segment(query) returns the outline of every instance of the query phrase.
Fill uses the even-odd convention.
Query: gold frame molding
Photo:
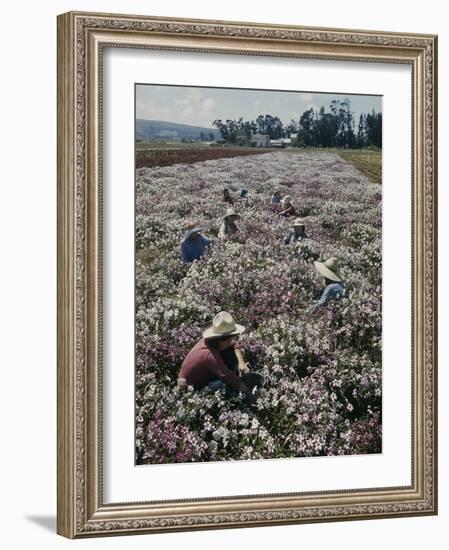
[[[58,16],[58,459],[57,532],[69,538],[126,534],[257,526],[312,522],[428,515],[437,513],[437,213],[437,36],[430,35],[201,20],[74,12]],[[414,224],[412,243],[412,398],[412,485],[405,487],[265,495],[135,503],[104,504],[102,496],[102,318],[102,239],[101,127],[102,52],[103,47],[124,47],[216,53],[408,64],[412,70],[412,213]]]

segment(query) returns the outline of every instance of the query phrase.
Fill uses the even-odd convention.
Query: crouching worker
[[[347,297],[347,290],[346,285],[340,272],[339,271],[338,261],[334,256],[323,262],[314,261],[315,269],[324,277],[324,283],[325,287],[321,297],[315,304],[318,306],[325,306],[330,300],[339,299]]]
[[[207,387],[213,391],[225,387],[227,396],[242,392],[247,395],[249,389],[239,376],[248,373],[249,369],[237,344],[238,336],[244,332],[245,328],[235,322],[230,314],[226,312],[220,312],[214,317],[212,326],[204,331],[202,339],[192,348],[183,361],[178,377],[178,386],[190,385],[198,390]]]
[[[287,245],[291,242],[295,243],[296,242],[300,242],[306,239],[308,239],[308,235],[305,231],[305,224],[300,218],[296,218],[292,225],[292,227],[288,229],[286,236],[284,238],[284,244]]]
[[[189,223],[186,227],[185,233],[183,235],[181,241],[181,255],[184,263],[189,263],[202,258],[205,253],[207,247],[214,243],[212,240],[208,239],[201,234],[204,228],[200,227],[195,223]]]
[[[283,206],[283,210],[279,213],[280,216],[287,217],[292,216],[296,216],[296,210],[294,206],[292,197],[290,195],[286,195],[281,201],[281,205]]]
[[[237,224],[237,220],[240,219],[240,215],[231,208],[228,208],[226,213],[223,217],[223,222],[219,229],[218,238],[224,240],[222,239],[227,239],[232,236],[238,234],[240,230]]]

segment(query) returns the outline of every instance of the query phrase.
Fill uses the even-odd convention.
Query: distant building
[[[281,138],[279,139],[274,139],[270,140],[270,146],[273,147],[286,147],[290,145],[292,140],[289,138]]]
[[[258,147],[268,147],[270,143],[269,136],[266,134],[253,134],[250,141],[251,145]]]

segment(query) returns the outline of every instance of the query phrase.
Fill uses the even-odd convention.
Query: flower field
[[[140,464],[381,453],[381,424],[382,350],[381,346],[382,268],[381,185],[373,183],[335,153],[296,151],[275,152],[136,170],[136,461]],[[181,363],[216,313],[225,310],[247,328],[239,341],[252,370],[262,373],[266,381],[254,406],[248,407],[240,396],[226,398],[223,391],[179,389],[176,382]],[[335,255],[347,284],[350,297],[319,307],[313,305],[323,291],[323,280],[313,267],[312,254],[319,254],[321,261]],[[281,193],[291,195],[310,238],[297,247],[282,242],[291,221],[279,216],[270,203],[274,177],[281,179]],[[204,235],[215,240],[207,256],[186,266],[180,259],[180,241],[184,226],[192,219],[205,228]],[[241,215],[239,236],[224,243],[215,239],[227,205],[222,200],[223,186],[234,192],[243,187],[250,191],[249,202],[236,202],[235,208]]]

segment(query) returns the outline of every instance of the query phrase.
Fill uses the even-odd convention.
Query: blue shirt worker
[[[301,242],[309,237],[305,231],[305,226],[304,222],[300,218],[296,218],[293,223],[291,228],[289,228],[283,242],[286,246],[291,242]]]
[[[323,262],[314,261],[315,269],[324,277],[325,284],[325,288],[320,299],[315,304],[319,306],[324,306],[330,301],[336,299],[341,299],[347,297],[347,290],[346,285],[340,272],[339,271],[338,261],[334,256]]]
[[[211,245],[214,242],[200,234],[205,229],[193,223],[188,225],[181,241],[181,253],[183,262],[188,263],[201,259],[203,256],[207,247]]]
[[[249,206],[251,203],[251,196],[248,190],[244,188],[241,188],[238,193],[238,197],[237,201],[243,206]]]
[[[279,189],[274,189],[273,193],[271,197],[271,204],[281,204],[281,193]]]

